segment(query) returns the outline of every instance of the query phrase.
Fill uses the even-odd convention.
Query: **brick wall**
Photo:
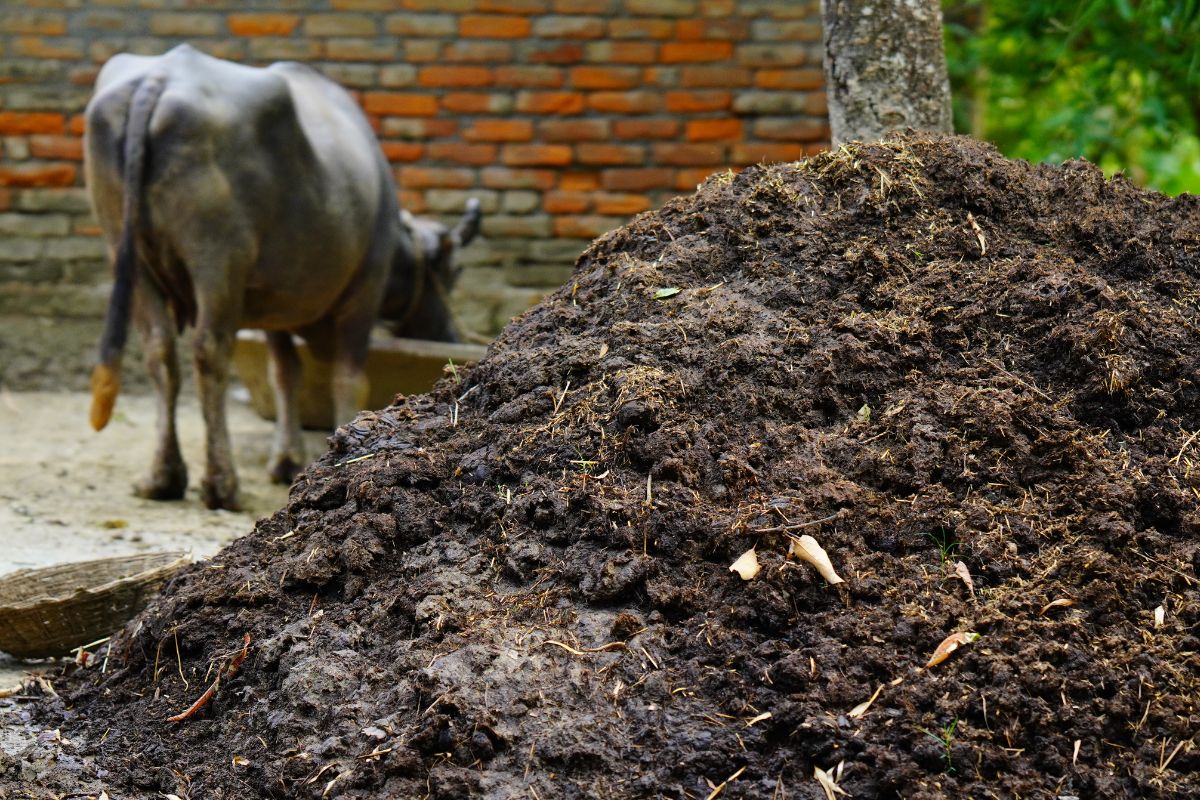
[[[214,55],[254,63],[286,59],[307,61],[354,92],[374,123],[399,181],[402,203],[415,213],[452,218],[470,195],[482,200],[484,241],[464,254],[469,268],[456,301],[468,324],[490,333],[567,276],[570,263],[589,240],[677,193],[689,192],[710,172],[768,160],[795,159],[825,146],[827,140],[817,0],[160,0],[29,0],[0,10],[0,314],[37,312],[94,321],[107,293],[107,271],[81,185],[81,115],[100,64],[116,52],[159,53],[184,40]]]

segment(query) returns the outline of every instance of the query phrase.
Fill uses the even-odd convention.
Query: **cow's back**
[[[226,62],[181,46],[160,57],[118,56],[104,66],[88,111],[87,177],[98,217],[111,242],[120,236],[123,188],[121,146],[130,99],[140,79],[161,74],[165,85],[149,123],[145,174],[143,238],[157,282],[177,282],[184,268],[198,292],[241,292],[241,326],[297,330],[335,311],[340,298],[357,282],[384,280],[389,259],[377,257],[394,247],[394,191],[377,144],[359,109],[342,89],[304,66],[282,64],[263,69]]]

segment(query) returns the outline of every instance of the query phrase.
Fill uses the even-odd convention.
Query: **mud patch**
[[[820,796],[815,767],[855,797],[1035,796],[1188,797],[1200,792],[1197,496],[1200,210],[1195,199],[1144,193],[1083,163],[1034,168],[967,139],[909,137],[711,179],[697,192],[596,241],[562,290],[509,326],[477,368],[340,429],[329,452],[294,486],[287,508],[180,578],[112,645],[107,675],[80,669],[54,679],[61,698],[27,702],[35,723],[84,741],[78,778],[125,792],[221,797],[714,797]],[[806,533],[820,541],[846,583],[831,588],[807,564],[787,559],[788,535]],[[208,705],[181,724],[165,721],[189,706],[233,659],[249,632],[252,655]],[[937,644],[954,631],[981,635],[937,666],[923,668]],[[753,545],[763,571],[744,582],[727,567]]]

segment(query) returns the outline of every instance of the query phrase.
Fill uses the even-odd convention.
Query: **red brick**
[[[677,171],[674,179],[673,188],[681,192],[692,192],[709,177],[720,172],[737,170],[728,170],[724,168],[705,167],[703,168],[695,168],[681,169]]]
[[[631,114],[653,113],[661,110],[663,105],[662,98],[657,92],[596,92],[589,95],[587,102],[590,109],[597,111],[610,113]]]
[[[570,69],[570,77],[573,87],[581,89],[627,89],[637,87],[641,82],[641,71],[635,67],[620,67],[581,66]]]
[[[399,177],[401,185],[411,189],[426,188],[469,188],[475,184],[475,170],[463,168],[451,168],[406,166],[399,169]]]
[[[414,140],[444,138],[454,136],[458,130],[458,120],[442,116],[434,118],[408,118],[392,117],[382,120],[382,130],[385,135]]]
[[[728,141],[741,140],[743,132],[741,119],[701,119],[699,120],[691,120],[686,123],[686,137],[688,141],[695,142]]]
[[[347,11],[384,11],[393,9],[395,6],[395,0],[331,0],[331,7],[336,10]]]
[[[412,142],[388,141],[380,141],[382,151],[389,162],[414,162],[420,160],[424,154],[424,145]]]
[[[55,38],[45,39],[38,37],[17,37],[12,40],[11,47],[13,55],[55,60],[81,61],[84,57],[84,48],[81,40],[73,38]]]
[[[378,91],[380,92],[365,92],[363,99],[363,109],[369,113],[402,116],[434,116],[438,111],[437,99],[431,95]]]
[[[564,77],[562,68],[540,65],[505,65],[496,68],[496,79],[497,85],[517,88],[561,88],[564,84]]]
[[[611,217],[607,217],[587,215],[588,216],[567,216],[556,218],[554,222],[554,234],[559,237],[566,238],[593,239],[621,225],[624,220]]]
[[[67,23],[65,14],[52,12],[24,11],[9,10],[0,17],[0,32],[45,35],[64,35],[67,31]],[[14,3],[12,9],[16,8],[18,4]]]
[[[331,38],[322,40],[324,57],[333,60],[389,63],[395,61],[398,53],[396,40],[388,39],[381,40],[361,38]]]
[[[90,87],[94,86],[95,82],[100,70],[98,66],[86,65],[88,66],[78,66],[71,69],[68,74],[68,79],[71,84],[79,86]]]
[[[610,20],[610,35],[617,39],[666,39],[672,36],[674,24],[672,20],[664,19],[636,18],[638,19],[623,18]]]
[[[298,25],[300,19],[298,15],[292,14],[250,13],[229,14],[227,22],[230,33],[237,36],[264,36],[271,35],[286,36],[292,34]]]
[[[760,70],[755,73],[755,84],[758,88],[782,90],[799,90],[810,91],[819,89],[824,86],[824,74],[822,69],[807,69],[779,70]]]
[[[54,134],[63,132],[65,127],[65,119],[63,114],[44,112],[6,112],[0,111],[0,134],[7,135],[24,135],[40,133]]]
[[[581,93],[569,92],[520,92],[517,98],[517,110],[522,113],[541,114],[557,114],[562,115],[577,114],[583,111],[585,104],[584,97]]]
[[[532,27],[532,36],[546,38],[596,39],[604,36],[604,23],[602,19],[591,17],[563,16],[549,16],[535,20]]]
[[[604,166],[615,166],[619,165],[632,166],[643,164],[645,160],[645,152],[644,147],[637,145],[627,145],[600,143],[579,143],[576,148],[576,157],[578,162],[582,164]]]
[[[514,169],[506,167],[486,167],[480,173],[482,185],[487,188],[500,189],[531,189],[545,191],[550,189],[555,185],[557,178],[557,172],[552,170],[538,169]]]
[[[22,164],[20,165],[0,166],[0,186],[17,187],[63,187],[75,185],[77,169],[73,164]]]
[[[732,95],[729,91],[713,90],[707,91],[682,91],[668,92],[666,98],[668,111],[678,113],[688,113],[729,110],[732,103]]]
[[[403,8],[413,11],[433,11],[449,13],[454,12],[462,13],[475,10],[477,6],[477,0],[399,0]],[[393,0],[393,8],[397,0]]]
[[[81,161],[83,157],[82,139],[76,136],[42,135],[34,135],[29,139],[30,153],[34,158],[50,160],[58,160]]]
[[[397,193],[397,197],[401,208],[405,209],[412,213],[417,214],[424,213],[427,209],[424,193],[423,191],[412,191],[400,189]],[[395,181],[399,182],[400,177],[397,173]]]
[[[591,193],[584,191],[553,191],[546,193],[543,197],[543,210],[551,214],[574,214],[586,212],[591,207]]]
[[[12,204],[12,191],[6,188],[0,188],[0,211],[6,211],[10,209]],[[2,155],[2,150],[0,150],[0,155]]]
[[[371,16],[363,14],[328,13],[308,15],[305,19],[305,35],[322,37],[329,36],[372,37],[378,33],[378,26],[376,20]]]
[[[658,59],[658,47],[657,43],[642,42],[604,41],[590,43],[585,47],[584,54],[585,60],[591,63],[606,64],[654,64]]]
[[[404,61],[409,64],[417,64],[438,62],[442,60],[442,52],[443,42],[436,40],[429,40],[407,39],[404,43]]]
[[[828,122],[823,119],[808,119],[800,117],[773,117],[757,119],[754,124],[755,138],[795,142],[824,141],[829,139],[830,133]]]
[[[566,119],[541,121],[538,126],[540,138],[545,141],[552,142],[568,142],[606,140],[610,134],[609,120],[595,119]]]
[[[572,14],[586,14],[603,15],[611,13],[614,9],[614,0],[553,0],[552,9],[555,13]]]
[[[498,147],[493,144],[471,144],[460,142],[437,142],[428,144],[427,148],[428,158],[437,161],[446,161],[458,164],[483,166],[496,163],[497,159]]]
[[[768,163],[800,160],[806,156],[806,149],[803,144],[783,143],[737,143],[732,147],[731,160],[735,163],[745,165],[767,162]]]
[[[649,209],[652,205],[648,197],[638,194],[623,194],[601,193],[595,196],[595,210],[598,214],[607,215],[632,215]]]
[[[696,88],[719,87],[738,88],[751,86],[753,73],[749,70],[726,65],[724,66],[703,66],[685,67],[681,69],[680,78],[680,85],[685,88]]]
[[[733,45],[727,41],[696,41],[694,42],[669,42],[662,45],[660,58],[663,63],[687,63],[724,61],[729,59],[733,53]]]
[[[86,127],[86,117],[81,113],[72,116],[68,122],[67,128],[69,133],[79,136],[84,134]]]
[[[478,10],[482,12],[523,15],[543,13],[547,11],[549,5],[548,0],[479,0]]]
[[[531,25],[527,18],[496,15],[465,15],[459,21],[459,36],[474,38],[494,38],[498,39],[515,38],[524,38],[529,36]]]
[[[746,38],[749,32],[749,24],[745,19],[735,18],[726,19],[691,19],[677,21],[674,34],[677,39],[690,41],[697,40],[742,40]]]
[[[627,120],[617,120],[614,124],[614,133],[618,139],[669,139],[677,137],[681,124],[675,119],[629,119]]]
[[[673,170],[664,168],[617,168],[605,170],[602,176],[602,185],[606,190],[631,192],[670,188],[672,186]]]
[[[808,47],[802,44],[743,44],[738,46],[737,53],[737,63],[742,66],[751,67],[778,67],[801,66],[807,63],[811,60]]]
[[[717,144],[681,143],[655,143],[653,147],[653,163],[677,166],[700,166],[719,165],[725,163],[725,146]]]
[[[503,114],[511,111],[512,105],[511,97],[507,94],[472,93],[457,92],[444,94],[440,99],[441,107],[445,110],[456,113],[475,114]]]
[[[528,53],[527,60],[534,64],[569,64],[581,62],[584,56],[584,47],[576,42],[566,42],[561,44],[546,46],[535,46]]]
[[[733,14],[736,6],[736,0],[700,0],[698,12],[700,16],[711,17],[727,17]],[[812,7],[803,3],[798,3],[794,5],[803,11],[806,16],[813,13]],[[769,6],[774,4],[769,4],[767,9],[763,9],[769,11]]]
[[[467,41],[456,41],[447,45],[441,53],[442,60],[448,62],[489,63],[505,64],[513,60],[512,43],[506,42]]]
[[[533,122],[528,120],[500,119],[480,119],[471,124],[463,133],[463,138],[472,142],[527,142],[533,139]]]
[[[572,152],[570,146],[557,144],[512,144],[504,146],[501,156],[503,164],[513,166],[562,166],[572,162]]]
[[[589,192],[598,189],[600,185],[600,177],[596,171],[573,171],[563,173],[559,180],[559,188],[564,191],[580,192],[585,191]]]
[[[418,81],[420,85],[428,87],[448,87],[457,88],[490,86],[494,81],[493,71],[485,67],[471,66],[427,66],[420,69],[418,75]]]

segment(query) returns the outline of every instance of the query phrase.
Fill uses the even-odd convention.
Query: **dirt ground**
[[[208,558],[236,537],[250,532],[257,518],[269,515],[286,503],[287,488],[271,484],[264,473],[273,424],[258,417],[247,404],[233,400],[228,404],[230,429],[243,490],[244,510],[237,513],[204,509],[193,486],[183,501],[162,503],[133,497],[129,487],[145,468],[153,448],[155,419],[152,395],[123,393],[111,426],[97,435],[86,421],[90,397],[82,392],[0,392],[0,527],[5,541],[0,550],[0,576],[13,570],[124,554],[170,550],[191,551],[196,558]],[[203,465],[203,425],[194,394],[183,393],[178,416],[181,444],[192,475],[198,475]],[[0,655],[0,689],[16,682],[30,665]],[[326,435],[306,431],[306,444],[314,457],[324,450]]]
[[[1200,791],[1200,200],[1143,192],[1082,162],[1032,167],[967,138],[910,136],[710,178],[698,191],[597,240],[581,257],[568,284],[508,326],[477,365],[338,430],[327,453],[298,479],[284,507],[206,562],[185,570],[106,648],[107,670],[67,668],[0,706],[20,744],[0,747],[0,789],[19,797],[102,790],[123,797],[540,798],[855,798],[1194,798]],[[822,549],[838,575],[819,573],[795,553]],[[753,551],[759,572],[730,572]]]

